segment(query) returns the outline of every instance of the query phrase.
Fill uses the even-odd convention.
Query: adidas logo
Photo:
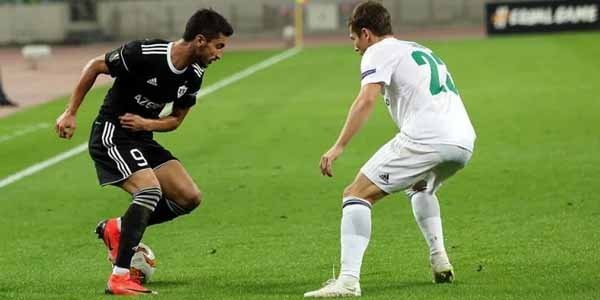
[[[383,173],[385,174],[380,174],[379,177],[381,179],[387,184],[389,184],[389,173]]]
[[[147,83],[154,86],[158,86],[157,82],[157,78],[152,78],[148,80]]]

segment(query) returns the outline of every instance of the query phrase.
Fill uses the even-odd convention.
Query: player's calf
[[[162,197],[162,192],[160,187],[148,187],[139,190],[132,194],[133,198],[132,203],[121,219],[121,232],[119,241],[118,254],[114,265],[123,269],[129,270],[131,259],[134,253],[134,249],[140,242],[150,219],[158,203]]]
[[[201,204],[202,196],[201,191],[197,190],[181,194],[181,200],[176,201],[163,197],[159,202],[149,221],[149,225],[154,225],[170,221],[176,218],[190,213]]]

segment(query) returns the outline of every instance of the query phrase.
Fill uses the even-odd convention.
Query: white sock
[[[358,281],[360,277],[360,272],[363,256],[369,242],[371,233],[371,205],[368,201],[354,197],[345,197],[343,204],[343,214],[341,222],[341,268],[339,278],[346,283],[350,283]]]
[[[124,275],[128,273],[129,273],[129,269],[118,267],[119,266],[114,266],[113,268],[113,272],[111,273],[118,275]]]
[[[431,257],[441,255],[446,257],[446,252],[445,250],[439,202],[435,194],[431,194],[425,191],[414,193],[411,199],[412,206],[415,219],[429,247]]]

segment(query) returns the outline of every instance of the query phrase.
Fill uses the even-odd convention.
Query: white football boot
[[[430,261],[433,277],[433,283],[452,283],[455,278],[453,267],[450,263],[447,256],[444,252],[443,254],[435,255],[431,256]]]
[[[339,279],[329,279],[323,286],[322,288],[317,290],[308,292],[304,294],[304,298],[321,298],[344,297],[356,297],[361,296],[361,291],[359,282],[357,281],[354,283],[345,283]]]

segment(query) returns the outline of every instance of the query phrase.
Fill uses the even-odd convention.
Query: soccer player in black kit
[[[191,108],[196,102],[196,95],[201,85],[205,70],[210,63],[221,58],[229,36],[233,35],[233,29],[226,19],[212,9],[203,9],[196,12],[187,22],[183,38],[172,42],[156,39],[129,42],[115,50],[93,59],[86,65],[65,111],[56,121],[56,130],[60,138],[70,139],[76,128],[76,114],[85,96],[93,85],[98,75],[107,74],[116,78],[103,103],[93,125],[89,141],[89,153],[94,161],[100,185],[116,185],[132,196],[132,202],[122,217],[104,220],[98,224],[96,231],[107,247],[109,258],[114,266],[106,288],[107,293],[118,295],[132,295],[154,293],[142,286],[139,276],[130,273],[130,262],[147,226],[161,223],[189,213],[199,205],[202,197],[199,189],[180,162],[168,151],[153,139],[153,131],[163,132],[175,130],[182,122]],[[173,102],[172,114],[164,117],[158,117],[167,102]]]

